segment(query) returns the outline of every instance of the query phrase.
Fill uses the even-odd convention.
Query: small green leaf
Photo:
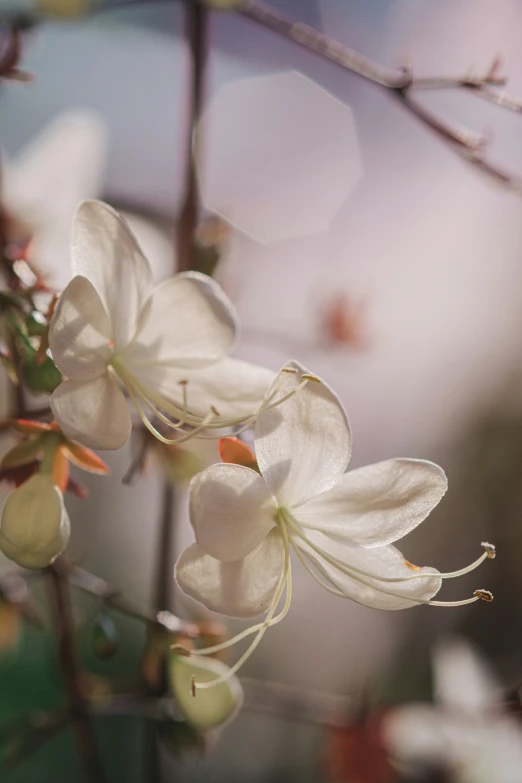
[[[26,356],[24,360],[23,369],[24,378],[30,390],[37,393],[52,393],[61,382],[62,378],[61,374],[50,357],[46,357],[42,364],[37,364],[35,360],[35,353],[31,356]]]

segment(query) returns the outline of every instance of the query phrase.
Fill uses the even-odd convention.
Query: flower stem
[[[47,570],[51,596],[54,607],[59,644],[60,661],[68,698],[71,721],[76,737],[80,754],[90,783],[102,783],[106,780],[93,729],[88,716],[87,704],[82,691],[80,670],[77,663],[75,647],[74,628],[71,611],[67,585],[58,570],[51,565]]]
[[[177,272],[186,271],[197,267],[195,236],[199,214],[199,199],[196,170],[196,164],[199,154],[199,146],[194,131],[201,113],[204,91],[204,76],[207,53],[207,41],[208,13],[204,6],[195,0],[186,0],[186,36],[190,51],[191,73],[190,102],[190,115],[186,142],[187,146],[184,199],[177,227]]]
[[[173,610],[173,599],[174,587],[173,582],[174,564],[173,560],[174,532],[175,487],[172,483],[165,480],[163,484],[162,503],[158,548],[156,579],[154,601],[154,608],[158,612]]]

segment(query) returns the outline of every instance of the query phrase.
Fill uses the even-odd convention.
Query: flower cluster
[[[230,640],[192,651],[177,643],[173,649],[172,678],[185,682],[189,672],[192,691],[225,685],[225,702],[236,685],[231,679],[260,642],[267,629],[282,620],[290,609],[292,590],[291,550],[314,580],[331,593],[377,609],[396,610],[419,605],[455,606],[493,598],[487,590],[478,590],[469,598],[452,602],[434,600],[444,580],[467,573],[495,554],[493,546],[483,543],[484,553],[468,567],[449,573],[410,564],[393,544],[419,525],[446,494],[447,478],[440,467],[425,460],[398,458],[346,472],[351,454],[351,431],[344,407],[328,385],[295,361],[288,362],[278,374],[231,358],[237,335],[237,318],[232,305],[214,279],[195,272],[178,274],[153,288],[151,268],[122,216],[100,201],[86,201],[79,207],[73,224],[72,263],[74,276],[56,302],[44,341],[61,379],[50,399],[56,423],[43,425],[17,424],[29,441],[14,448],[4,460],[4,469],[23,468],[31,473],[6,501],[0,532],[0,548],[19,564],[34,568],[44,567],[63,551],[71,530],[62,494],[68,482],[67,458],[88,469],[105,472],[105,465],[87,448],[118,449],[128,441],[132,427],[130,402],[147,433],[170,449],[195,436],[212,437],[210,430],[235,428],[235,437],[220,441],[221,462],[194,475],[189,486],[190,519],[197,540],[180,555],[175,574],[180,588],[212,610],[239,618],[266,617]],[[206,662],[196,664],[197,656],[213,655],[252,635],[254,640],[231,668]],[[255,425],[255,455],[236,437],[242,430]]]

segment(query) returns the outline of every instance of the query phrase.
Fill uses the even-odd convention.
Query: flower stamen
[[[284,619],[290,607],[292,594],[292,583],[289,538],[284,524],[279,524],[284,546],[285,560],[282,574],[275,594],[264,622],[255,625],[241,632],[228,641],[209,647],[190,651],[191,655],[210,655],[227,649],[248,636],[255,633],[255,637],[249,646],[227,673],[208,682],[198,683],[194,677],[192,691],[194,696],[198,689],[210,688],[224,683],[240,669],[259,645],[268,628]],[[274,618],[274,614],[286,587],[286,594],[285,603],[281,612]],[[188,650],[182,646],[174,645],[170,649],[175,652],[179,652],[181,647],[184,652],[180,653],[185,655]]]
[[[400,595],[392,590],[379,586],[373,585],[366,579],[370,579],[383,583],[401,583],[419,579],[435,578],[440,579],[454,578],[465,574],[476,568],[490,556],[487,551],[473,563],[464,568],[454,572],[430,574],[415,573],[402,577],[387,577],[369,573],[355,566],[351,566],[335,557],[330,555],[324,550],[312,542],[303,532],[299,524],[286,509],[281,509],[280,513],[291,531],[290,540],[296,552],[298,551],[298,546],[292,542],[294,535],[300,539],[322,559],[342,574],[351,578],[367,587],[377,590],[381,593],[392,597],[405,598],[413,603],[437,606],[459,606],[474,602],[481,599],[488,601],[493,600],[493,596],[487,591],[475,591],[473,598],[455,602],[436,601]],[[483,597],[487,593],[491,598]],[[339,593],[345,597],[343,593]]]
[[[251,427],[260,413],[278,406],[294,396],[310,382],[321,383],[320,379],[310,374],[302,375],[300,383],[292,390],[277,398],[283,381],[283,372],[298,373],[294,368],[282,368],[279,379],[272,391],[255,410],[245,416],[232,418],[222,417],[215,407],[211,405],[212,418],[196,416],[188,413],[189,404],[186,379],[178,383],[182,387],[183,403],[182,409],[139,381],[125,369],[122,361],[115,358],[111,363],[111,368],[120,380],[136,408],[144,424],[151,433],[166,445],[174,445],[185,441],[198,434],[204,429],[220,429],[241,426],[239,433]],[[159,433],[145,413],[145,405],[155,417],[172,429],[185,434],[174,440],[167,439]],[[207,438],[220,437],[207,435],[199,437]],[[171,419],[166,414],[176,418]],[[190,431],[183,428],[190,427]]]

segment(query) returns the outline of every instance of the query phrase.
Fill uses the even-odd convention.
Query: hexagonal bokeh
[[[342,204],[355,188],[362,174],[362,166],[352,110],[298,72],[289,71],[245,79],[225,85],[217,94],[202,116],[197,131],[202,152],[198,174],[204,205],[253,238],[265,243],[327,230]]]

